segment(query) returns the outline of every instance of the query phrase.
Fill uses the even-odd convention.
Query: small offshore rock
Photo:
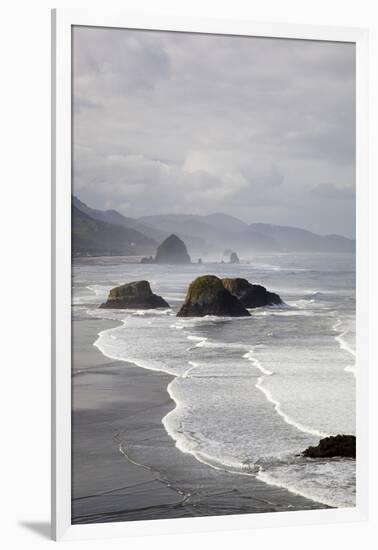
[[[335,436],[331,436],[321,439],[318,445],[308,447],[302,454],[303,456],[311,458],[320,458],[343,457],[356,458],[356,437],[353,435],[348,435],[340,434]]]
[[[155,261],[153,257],[151,256],[149,257],[143,257],[140,261],[140,263],[145,264],[151,264],[155,263]]]
[[[170,308],[169,304],[160,296],[153,293],[150,287],[149,281],[144,280],[127,283],[110,290],[107,301],[99,306],[100,308],[117,309],[143,309]]]
[[[240,262],[238,255],[237,256],[236,252],[232,252],[230,255],[230,263],[233,264],[239,264]]]

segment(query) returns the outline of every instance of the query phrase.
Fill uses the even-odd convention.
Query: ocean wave
[[[188,363],[190,366],[187,370],[186,369],[182,375],[181,374],[182,378],[188,378],[190,373],[195,369],[196,369],[201,366],[197,363],[192,361],[188,361]]]
[[[196,317],[178,318],[177,323],[178,326],[182,326],[187,328],[191,328],[199,326],[199,327],[209,325],[228,323],[236,319],[239,320],[243,319],[247,319],[247,317],[240,317],[240,318],[221,316],[208,315],[201,317]]]
[[[179,400],[175,394],[173,388],[175,382],[175,378],[167,387],[167,391],[170,397],[175,404],[175,408],[171,411],[162,419],[162,423],[168,435],[175,441],[175,445],[181,452],[192,455],[200,462],[215,469],[238,474],[246,474],[257,473],[258,470],[256,466],[252,469],[233,457],[222,455],[222,457],[217,457],[208,453],[203,450],[203,441],[193,432],[183,431],[181,425],[180,420],[184,406]],[[197,368],[198,365],[194,365],[190,368]],[[184,378],[187,377],[184,372]]]
[[[127,310],[130,314],[130,315],[138,317],[149,316],[173,316],[175,315],[172,309],[168,308],[166,309],[131,309]]]
[[[188,361],[184,372],[180,375],[164,363],[150,359],[145,361],[138,357],[125,353],[125,349],[118,353],[117,336],[113,329],[108,329],[99,333],[98,338],[94,345],[106,356],[112,359],[130,362],[140,367],[154,371],[160,371],[171,374],[174,378],[167,387],[167,392],[176,406],[162,420],[163,425],[168,434],[175,442],[176,447],[182,452],[191,454],[200,462],[212,468],[242,475],[252,475],[268,484],[283,487],[292,492],[331,506],[340,506],[345,505],[345,498],[352,505],[353,497],[343,495],[341,490],[340,496],[334,497],[330,496],[330,491],[321,487],[313,491],[310,480],[307,485],[302,482],[299,474],[296,476],[287,472],[281,462],[285,462],[285,456],[267,454],[253,457],[244,456],[238,456],[239,450],[236,454],[228,453],[221,440],[216,445],[213,454],[214,441],[209,441],[199,432],[191,431],[181,424],[183,417],[188,414],[188,404],[181,401],[175,392],[175,384],[178,379],[202,378],[201,370],[205,366],[196,361]],[[268,402],[273,404],[275,412],[283,419],[285,423],[302,432],[311,436],[324,437],[331,434],[306,426],[294,420],[283,410],[278,400],[263,386],[264,378],[275,374],[263,366],[261,362],[254,356],[254,351],[265,346],[257,345],[247,349],[240,357],[250,361],[263,375],[257,378],[256,388],[264,394]],[[185,339],[192,342],[199,348],[225,349],[245,351],[246,345],[238,343],[215,342],[195,334],[185,334]],[[127,323],[131,321],[130,317],[122,320],[122,326],[127,328]],[[116,345],[112,354],[112,340]],[[329,483],[332,472],[327,477]],[[293,468],[290,462],[288,469]],[[212,379],[217,379],[211,374]]]
[[[173,390],[174,380],[168,385],[168,392],[175,405],[175,409],[166,415],[162,422],[167,433],[175,442],[176,447],[183,453],[190,454],[200,462],[216,470],[220,470],[229,473],[252,476],[269,485],[284,488],[292,493],[332,507],[350,507],[355,505],[355,496],[353,476],[355,465],[354,461],[334,461],[330,467],[326,461],[313,461],[297,457],[289,452],[284,452],[274,455],[265,455],[253,458],[232,456],[225,453],[219,456],[207,452],[205,442],[201,439],[201,435],[194,432],[183,431],[180,421],[181,414],[184,407],[177,398]],[[349,489],[345,491],[345,484],[349,484]],[[193,368],[198,368],[195,364]]]
[[[275,317],[294,317],[298,316],[298,317],[302,316],[304,317],[308,316],[312,316],[316,313],[311,310],[297,309],[291,308],[293,309],[281,309],[283,310],[274,309],[268,308],[270,309],[259,310],[259,311],[253,310],[255,309],[250,310],[252,317],[266,317],[270,316]]]
[[[342,338],[353,349],[353,326],[350,335],[344,333],[348,325],[337,325],[337,330],[330,332],[332,311],[352,313],[353,302],[341,301],[347,292],[344,275],[338,287],[327,271],[295,269],[274,265],[279,259],[267,257],[265,267],[256,263],[239,267],[216,264],[221,276],[226,276],[232,268],[234,276],[243,276],[249,280],[255,278],[277,291],[285,300],[285,304],[251,310],[251,317],[239,318],[209,316],[202,318],[173,318],[174,310],[104,310],[95,308],[118,279],[133,280],[146,276],[147,266],[121,264],[108,270],[85,269],[88,287],[81,286],[74,289],[74,298],[83,310],[88,304],[88,315],[113,322],[118,326],[98,333],[94,344],[105,357],[135,365],[148,370],[164,372],[171,376],[165,384],[172,401],[172,409],[161,421],[178,449],[212,468],[243,475],[252,475],[271,485],[277,485],[316,501],[339,506],[352,501],[353,465],[333,462],[329,467],[296,459],[295,455],[333,430],[352,433],[348,410],[353,417],[354,393],[347,388],[355,384],[353,377],[341,371],[352,372],[353,355],[342,347]],[[155,289],[175,305],[184,298],[183,290],[192,279],[194,267],[184,268],[154,266],[148,278]],[[309,271],[304,275],[295,276],[296,271]],[[110,285],[103,284],[107,275]],[[333,408],[332,399],[338,407]]]
[[[255,268],[259,270],[278,272],[299,273],[306,272],[309,270],[305,268],[303,268],[287,267],[275,265],[276,264],[259,263],[255,262],[257,263],[254,263]]]
[[[349,365],[347,366],[343,369],[347,372],[353,373],[356,377],[356,366],[354,365]]]
[[[354,350],[346,339],[347,334],[350,333],[348,329],[343,327],[343,322],[339,317],[331,328],[338,333],[335,337],[336,342],[339,344],[340,349],[348,353],[355,359],[356,357],[356,353],[355,348]],[[351,373],[356,377],[356,363],[353,365],[349,365],[344,368],[345,371]]]
[[[274,374],[273,372],[267,369],[262,365],[260,361],[259,362],[255,356],[254,358],[253,351],[252,349],[242,356],[252,362],[256,368],[260,370],[264,375],[270,376]]]
[[[198,336],[192,335],[188,335],[187,338],[188,340],[195,341],[201,341],[205,339],[206,339],[206,338]]]
[[[98,336],[93,345],[95,347],[107,358],[133,364],[144,369],[153,371],[162,372],[175,376],[177,374],[164,363],[160,361],[152,359],[144,360],[139,357],[135,357],[131,352],[129,354],[125,354],[125,350],[119,347],[118,345],[117,337],[113,334],[115,330],[117,330],[123,327],[127,326],[128,321],[127,319],[123,319],[120,326],[112,329],[106,329],[98,333]]]
[[[306,426],[299,422],[293,419],[282,410],[281,403],[275,399],[269,390],[263,386],[264,377],[273,375],[274,373],[268,369],[267,370],[254,355],[254,348],[247,353],[243,357],[252,362],[256,368],[262,372],[264,376],[259,377],[256,384],[256,388],[263,392],[268,401],[272,403],[276,412],[281,416],[286,423],[305,433],[321,437],[327,437],[331,434]]]
[[[260,480],[270,485],[286,489],[293,493],[323,504],[327,506],[340,508],[351,507],[355,507],[355,461],[347,459],[335,459],[330,461],[312,460],[301,460],[290,461],[286,464],[277,464],[267,469],[261,467],[256,477]]]
[[[210,341],[206,338],[203,338],[193,347],[198,348],[221,349],[240,350],[242,351],[250,348],[250,346],[244,344],[236,343],[218,342]]]
[[[106,356],[114,360],[129,362],[148,370],[166,372],[174,377],[167,387],[167,391],[176,406],[162,420],[164,427],[180,451],[191,454],[199,461],[213,468],[244,475],[255,475],[267,483],[278,485],[319,502],[330,503],[329,498],[320,492],[312,494],[295,479],[289,482],[286,478],[286,473],[278,472],[276,463],[271,455],[240,456],[239,439],[235,439],[235,448],[230,447],[229,442],[221,435],[219,441],[215,439],[221,434],[212,436],[212,430],[204,435],[195,430],[202,430],[195,417],[203,408],[197,409],[195,404],[193,411],[189,413],[196,386],[196,379],[209,379],[216,389],[219,380],[226,380],[228,373],[224,370],[214,373],[208,364],[202,364],[195,359],[184,364],[179,374],[175,365],[180,363],[180,355],[174,353],[175,364],[162,361],[152,353],[143,358],[143,349],[133,346],[128,350],[129,338],[114,329],[108,329],[100,332],[94,345]],[[321,438],[332,434],[314,428],[292,418],[272,392],[265,387],[264,380],[275,374],[264,366],[253,353],[264,345],[250,345],[233,341],[229,342],[217,341],[195,333],[196,328],[200,329],[208,326],[232,322],[233,318],[209,318],[177,320],[174,324],[169,324],[168,310],[160,311],[151,321],[144,315],[133,315],[132,312],[103,310],[97,310],[103,317],[115,319],[121,322],[121,327],[126,330],[128,326],[135,331],[130,333],[132,339],[134,334],[139,336],[138,327],[146,330],[148,323],[158,326],[161,335],[164,326],[185,331],[183,333],[171,331],[173,349],[185,351],[186,348],[177,347],[177,340],[181,345],[185,340],[193,343],[193,348],[214,350],[214,355],[204,351],[199,357],[211,357],[215,366],[218,358],[226,361],[228,356],[234,362],[230,378],[246,376],[234,370],[236,365],[240,371],[240,366],[235,351],[240,351],[240,360],[248,360],[263,375],[249,378],[255,388],[264,395],[267,402],[272,404],[272,416],[276,413],[286,424],[306,435]],[[187,379],[192,388],[183,401],[175,393],[175,382],[181,378],[185,384]],[[228,328],[214,328],[214,334],[228,333],[233,325]],[[282,308],[278,314],[292,312]],[[250,448],[253,454],[255,447],[254,443]],[[117,340],[119,334],[121,338],[121,346]],[[279,455],[274,458],[279,461]],[[215,437],[214,441],[208,438]]]
[[[282,410],[280,402],[276,400],[270,392],[263,385],[264,377],[260,377],[257,382],[256,387],[262,391],[265,395],[268,401],[269,401],[273,404],[276,411],[284,420],[288,424],[296,428],[300,431],[308,434],[317,436],[321,438],[327,437],[331,435],[335,435],[337,434],[328,433],[306,426],[299,422],[293,419]]]
[[[171,293],[164,293],[164,299],[169,302],[171,301],[175,302],[176,301],[184,301],[186,294],[184,293],[178,293],[180,292],[175,293],[169,292]]]
[[[92,292],[97,296],[104,296],[106,297],[109,291],[112,287],[111,285],[103,285],[97,284],[95,285],[87,285],[86,288]]]

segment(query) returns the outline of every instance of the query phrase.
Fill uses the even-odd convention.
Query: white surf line
[[[321,504],[334,508],[340,508],[341,506],[335,502],[320,495],[314,495],[310,493],[310,491],[299,489],[293,487],[288,483],[282,482],[276,479],[270,475],[261,468],[256,477],[257,479],[269,485],[285,489],[293,494],[297,495]],[[349,506],[355,506],[352,504]]]
[[[273,375],[274,373],[264,367],[263,366],[253,355],[253,349],[243,355],[243,358],[245,358],[252,362],[256,368],[260,370],[264,375],[269,376]]]
[[[310,428],[296,421],[289,416],[282,410],[281,405],[263,385],[262,386],[265,376],[270,376],[274,374],[273,372],[263,367],[259,361],[253,356],[253,349],[243,356],[252,362],[256,368],[260,370],[264,375],[259,377],[255,386],[257,388],[264,394],[268,401],[272,403],[276,412],[283,418],[286,423],[305,433],[317,436],[321,438],[330,436],[331,434],[317,430],[313,428]]]
[[[344,367],[344,371],[352,373],[355,377],[356,375],[356,367],[351,365]]]
[[[176,379],[175,377],[170,383],[167,388],[168,393],[175,406],[162,420],[162,423],[167,433],[175,443],[177,449],[185,454],[190,454],[199,462],[213,469],[240,475],[256,475],[256,472],[248,471],[245,469],[243,470],[238,463],[233,464],[225,462],[217,458],[195,448],[196,442],[190,439],[181,428],[179,423],[175,417],[173,421],[173,426],[170,426],[169,421],[171,416],[177,415],[179,410],[183,407],[182,403],[177,399],[173,391],[172,387]],[[180,377],[185,378],[185,373]],[[189,370],[195,367],[194,364]]]
[[[97,348],[103,356],[113,360],[122,362],[131,363],[137,367],[156,372],[162,372],[171,376],[176,377],[176,373],[172,372],[167,368],[160,368],[157,366],[152,366],[148,364],[144,364],[133,358],[126,358],[114,355],[108,352],[106,352],[102,349],[100,344],[102,336],[106,333],[120,328],[121,327],[126,325],[128,320],[121,320],[121,324],[115,327],[98,332],[98,337],[92,345]]]
[[[131,363],[136,366],[143,369],[162,372],[173,376],[173,380],[168,385],[166,389],[167,393],[175,404],[175,408],[177,408],[178,403],[171,395],[169,388],[172,383],[176,378],[177,375],[168,371],[163,369],[153,368],[146,365],[138,364],[135,360],[123,358],[106,353],[101,349],[100,344],[101,337],[106,333],[111,332],[121,327],[126,326],[128,319],[124,320],[119,320],[120,324],[118,326],[103,330],[97,333],[97,338],[93,345],[95,347],[99,350],[102,355],[113,360]],[[191,496],[190,493],[185,493],[180,489],[171,483],[162,478],[155,470],[148,466],[135,461],[131,458],[127,452],[125,445],[119,442],[119,452],[130,462],[145,469],[150,471],[156,475],[156,480],[166,484],[178,493],[183,496],[182,505]],[[167,429],[164,420],[171,413],[169,413],[162,419],[162,423],[169,436],[176,441],[176,447],[177,445],[177,441]],[[193,364],[190,368],[194,368]]]
[[[336,337],[335,335],[335,340],[338,342],[341,349],[346,351],[350,353],[353,357],[356,357],[356,351],[352,349],[344,339],[344,337],[347,333],[348,331],[347,330],[343,331],[341,330],[340,332],[340,327],[342,323],[341,319],[338,319],[335,323],[332,328],[335,332],[339,332],[339,333]]]
[[[339,328],[343,325],[341,319],[337,319],[337,320],[332,327],[332,331],[333,330],[340,333],[335,337],[335,339],[339,345],[340,349],[345,351],[352,355],[356,359],[356,351],[351,348],[345,340],[344,337],[347,333],[347,330],[343,331],[343,330]],[[344,367],[344,371],[351,373],[356,377],[356,368],[355,364]]]
[[[202,347],[199,345],[202,344],[208,340],[208,338],[206,337],[201,337],[193,335],[188,335],[187,338],[188,340],[197,342],[197,344],[195,344],[187,348],[185,351],[191,351],[198,347]],[[188,363],[190,364],[191,362],[189,361]]]
[[[113,356],[109,353],[104,352],[100,346],[101,337],[106,333],[126,325],[129,320],[117,320],[120,324],[116,327],[99,331],[97,340],[93,344],[104,356],[113,360],[127,362],[134,364],[135,366],[149,370],[163,372],[174,377],[166,388],[167,393],[176,406],[162,418],[162,423],[167,433],[175,443],[175,446],[183,453],[190,454],[199,462],[214,469],[236,474],[241,475],[252,475],[257,477],[255,472],[249,467],[240,469],[239,463],[234,464],[225,462],[194,448],[191,448],[190,441],[180,430],[178,426],[171,428],[168,423],[169,416],[176,414],[183,406],[175,396],[172,390],[172,386],[177,378],[181,377],[185,378],[191,370],[199,366],[193,362],[187,362],[190,366],[183,374],[179,376],[164,369],[154,368],[145,364],[141,364],[132,359],[127,359],[117,356]],[[267,375],[273,374],[262,366],[255,358],[247,357],[255,363],[255,366]],[[125,449],[119,448],[120,452],[130,461],[130,457],[126,456]],[[191,335],[190,340],[203,340],[202,338]],[[265,376],[261,376],[258,381],[262,380]],[[260,390],[265,392],[263,388],[259,388]],[[268,485],[272,484],[265,480]],[[170,328],[177,328],[174,325]],[[136,463],[138,465],[143,467],[143,465]],[[305,430],[308,434],[308,430]],[[291,492],[295,492],[288,489]]]
[[[184,379],[190,377],[190,372],[198,368],[202,365],[193,361],[188,361],[189,368],[184,371],[181,375],[175,375],[173,379],[168,385],[166,390],[175,407],[163,417],[162,422],[166,432],[174,442],[177,449],[185,454],[190,454],[199,462],[213,469],[240,475],[256,475],[256,472],[251,472],[250,468],[241,468],[239,463],[230,464],[215,457],[195,448],[196,442],[190,439],[185,433],[177,419],[179,412],[184,406],[175,395],[173,388],[175,383],[179,378]],[[206,338],[193,335],[186,336],[189,340],[201,342],[209,340]]]
[[[199,367],[200,365],[192,361],[188,361],[189,368],[184,371],[181,376],[164,369],[153,368],[149,366],[138,363],[132,359],[127,359],[109,354],[103,351],[100,346],[101,337],[106,333],[126,325],[128,320],[121,320],[119,326],[99,331],[97,340],[92,344],[106,357],[118,361],[128,362],[138,367],[154,371],[160,371],[173,377],[166,390],[175,407],[164,416],[161,421],[167,434],[175,442],[175,446],[182,452],[186,454],[190,454],[199,462],[214,469],[242,475],[251,475],[251,471],[239,471],[236,466],[225,464],[215,458],[207,455],[190,447],[190,440],[180,431],[179,427],[171,428],[168,423],[169,416],[176,414],[183,406],[173,393],[172,387],[175,381],[179,378],[187,378],[191,370]],[[150,468],[139,463],[132,461],[125,451],[121,444],[119,450],[130,462],[148,469]],[[201,341],[204,339],[196,336],[190,335],[188,339]],[[170,328],[177,328],[173,324]]]
[[[94,284],[95,285],[87,285],[86,288],[92,292],[97,296],[101,296],[99,295],[104,294],[109,291],[107,290],[105,291],[93,288],[96,286],[100,286],[102,285],[98,285]],[[105,288],[110,290],[111,288],[111,286],[108,287],[104,285]]]
[[[260,376],[256,384],[256,387],[263,392],[269,402],[273,404],[276,411],[284,420],[288,424],[305,433],[317,436],[321,438],[328,437],[333,434],[320,431],[306,426],[294,420],[290,417],[281,409],[281,405],[271,394],[267,389],[263,387],[262,383],[264,379],[264,376]]]
[[[183,406],[175,396],[172,387],[176,379],[173,379],[166,389],[175,406],[161,421],[167,433],[174,442],[177,449],[185,454],[191,454],[198,462],[215,470],[221,471],[237,475],[252,476],[261,482],[271,486],[275,486],[286,490],[291,493],[328,506],[335,507],[335,503],[311,494],[306,491],[301,491],[287,484],[280,482],[272,477],[257,464],[247,465],[244,467],[239,463],[230,461],[226,459],[221,460],[202,451],[195,448],[196,443],[187,437],[176,419],[173,422],[173,426],[169,426],[169,418],[177,413]],[[328,435],[317,431],[311,432],[321,437]],[[193,368],[198,365],[194,365],[182,374],[182,378]],[[304,431],[309,434],[307,427]],[[265,377],[260,376],[259,381]],[[299,425],[294,424],[297,429]]]
[[[192,361],[188,361],[188,364],[191,366],[186,370],[185,370],[183,374],[182,373],[181,378],[185,378],[184,379],[189,377],[189,373],[196,368],[200,367],[200,365],[199,364]]]

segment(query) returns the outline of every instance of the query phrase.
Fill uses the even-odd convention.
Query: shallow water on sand
[[[119,326],[101,332],[94,345],[109,358],[131,362],[143,368],[166,372],[174,376],[167,389],[177,406],[162,419],[163,425],[181,451],[192,454],[198,460],[212,467],[239,474],[255,476],[269,484],[281,486],[319,502],[334,506],[353,506],[355,499],[355,460],[309,460],[297,456],[305,447],[317,443],[320,437],[340,433],[355,433],[355,256],[347,254],[280,254],[272,256],[259,255],[240,265],[209,264],[184,266],[145,265],[126,263],[120,258],[79,260],[74,265],[74,315],[85,317],[92,316],[119,321]],[[200,319],[176,318],[175,314],[183,299],[188,283],[197,276],[204,273],[244,277],[251,282],[260,283],[281,295],[286,305],[252,310],[251,317],[238,319],[208,317]],[[97,309],[112,286],[139,279],[148,279],[154,292],[163,296],[171,304],[171,309],[150,311],[117,311]]]

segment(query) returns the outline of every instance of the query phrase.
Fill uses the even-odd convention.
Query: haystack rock
[[[248,280],[241,278],[226,278],[222,280],[223,286],[232,294],[237,297],[243,306],[247,308],[253,308],[271,305],[277,305],[283,303],[279,295],[275,293],[267,291],[267,289],[261,285],[251,284]]]
[[[240,262],[240,261],[236,252],[232,252],[230,255],[230,263],[233,264],[239,264]]]
[[[356,457],[356,437],[353,435],[347,435],[339,434],[341,435],[331,436],[321,439],[317,446],[308,447],[302,454],[306,457],[313,458],[347,457],[354,458]]]
[[[114,288],[110,290],[107,301],[99,306],[100,308],[119,309],[144,309],[167,308],[171,306],[160,296],[153,293],[151,289],[148,281],[143,280],[128,283]]]
[[[185,301],[177,315],[181,317],[202,317],[208,315],[240,317],[250,315],[246,308],[241,304],[239,300],[228,291],[222,284],[222,280],[215,276],[211,275],[207,275],[196,278],[191,284],[188,289]]]
[[[156,263],[165,264],[187,264],[192,263],[186,247],[185,243],[175,235],[171,234],[170,236],[161,243],[157,250],[155,260]]]

